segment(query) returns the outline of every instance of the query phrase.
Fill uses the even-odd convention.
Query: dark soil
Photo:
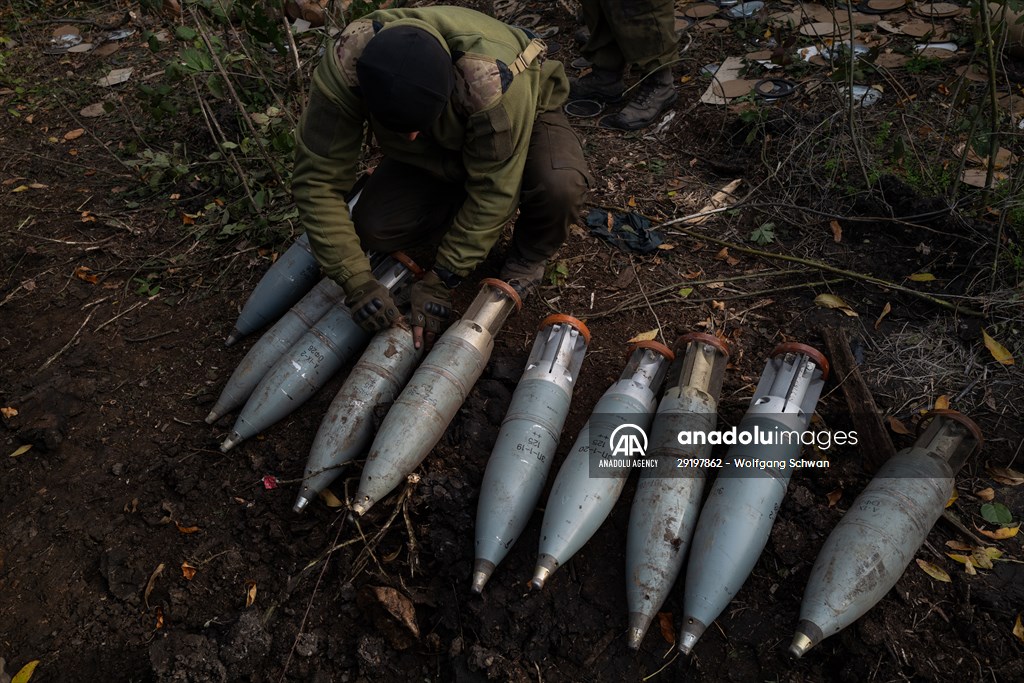
[[[823,540],[867,481],[857,449],[835,449],[831,469],[795,475],[764,554],[741,592],[689,657],[675,657],[673,628],[652,627],[638,653],[627,650],[623,560],[633,478],[611,516],[589,543],[538,592],[529,591],[541,519],[540,510],[479,598],[469,592],[478,485],[539,320],[555,311],[587,318],[593,338],[555,464],[559,463],[592,407],[623,367],[627,339],[660,325],[665,341],[692,330],[718,333],[737,349],[722,390],[721,421],[737,423],[772,347],[786,339],[819,345],[822,325],[847,325],[864,357],[869,382],[896,382],[872,350],[897,331],[947,329],[957,349],[978,350],[977,329],[960,338],[957,318],[924,301],[861,283],[767,291],[822,279],[815,274],[757,278],[693,291],[692,301],[604,313],[626,298],[676,282],[770,271],[780,265],[738,252],[734,263],[718,257],[720,246],[677,235],[655,256],[628,255],[578,230],[559,254],[570,273],[563,284],[547,286],[502,330],[487,370],[415,482],[376,505],[357,525],[342,511],[317,502],[302,517],[290,511],[313,436],[342,377],[281,423],[224,456],[217,448],[235,416],[208,427],[202,419],[257,334],[229,350],[222,345],[242,305],[283,245],[200,241],[183,222],[179,199],[136,192],[138,181],[117,162],[136,135],[121,112],[86,122],[82,138],[63,139],[81,124],[71,114],[100,96],[90,83],[113,66],[133,65],[146,74],[157,64],[137,36],[112,59],[39,53],[53,27],[20,16],[0,97],[0,406],[17,409],[0,428],[0,649],[10,676],[29,660],[40,659],[35,681],[400,681],[879,680],[1024,680],[1024,645],[1011,631],[1024,605],[1021,538],[997,542],[1006,559],[972,577],[945,554],[947,540],[971,541],[941,520],[917,556],[946,569],[953,581],[940,584],[912,563],[893,591],[859,622],[795,662],[786,657],[806,579]],[[615,135],[578,122],[598,183],[590,204],[644,213],[657,221],[697,211],[714,190],[746,170],[757,183],[762,139],[747,144],[747,126],[729,109],[693,105],[707,84],[697,79],[681,85],[676,124],[663,139]],[[824,217],[814,229],[790,225],[771,248],[892,279],[930,267],[958,292],[992,259],[945,217],[929,222],[930,233],[893,222],[850,222],[837,244]],[[965,391],[990,444],[960,475],[955,511],[968,524],[984,525],[974,492],[990,486],[1015,516],[1024,515],[1023,489],[993,482],[984,466],[1011,464],[1024,432],[1020,403],[1005,399],[1007,371],[978,356],[992,371]],[[862,216],[894,205],[896,216],[926,213],[934,205],[892,181]],[[690,75],[722,55],[731,34],[700,34],[676,75]],[[699,227],[706,234],[743,242],[758,220],[747,214]],[[817,410],[826,425],[844,426],[850,409],[832,381]],[[534,3],[562,26],[559,57],[567,63],[577,56],[564,10]],[[840,294],[865,316],[858,320],[813,305],[816,293]],[[360,469],[357,462],[333,488],[339,498],[353,495]],[[916,408],[881,401],[880,408],[909,422]],[[673,187],[700,190],[689,206],[665,193]],[[61,10],[71,16],[97,16],[91,4],[72,3]],[[679,585],[662,611],[680,619],[682,597]],[[968,387],[968,381],[936,388],[924,403]],[[500,248],[473,277],[496,276]],[[476,291],[472,280],[457,292],[462,311]],[[147,276],[161,286],[154,296],[138,293]],[[880,326],[871,324],[887,301],[894,310]],[[117,106],[135,107],[131,89],[123,91]],[[264,485],[267,474],[283,480],[275,489]],[[32,93],[14,91],[13,73]],[[893,433],[898,449],[912,438]]]

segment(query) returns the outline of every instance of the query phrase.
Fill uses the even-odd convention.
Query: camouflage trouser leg
[[[389,253],[399,250],[409,250],[419,246],[438,243],[465,199],[465,192],[462,186],[436,177],[418,168],[385,157],[370,176],[353,211],[352,218],[363,249]]]
[[[571,225],[579,219],[587,192],[593,184],[580,142],[561,109],[540,115],[534,125],[522,181],[520,212],[513,231],[511,248],[509,255],[533,262],[549,259],[566,240]]]
[[[591,37],[581,51],[582,55],[596,66],[606,70],[619,70],[633,65],[645,73],[667,65],[678,58],[678,40],[675,30],[675,11],[674,0],[582,0],[584,19],[591,33]]]

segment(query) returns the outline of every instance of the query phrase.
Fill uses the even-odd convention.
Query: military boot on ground
[[[655,122],[679,98],[674,86],[671,70],[666,68],[652,74],[641,82],[634,97],[620,112],[603,117],[598,124],[602,127],[630,131],[643,129]]]
[[[515,289],[520,296],[524,300],[539,287],[543,280],[547,266],[547,260],[531,261],[511,254],[506,260],[500,272],[499,277]]]
[[[608,70],[599,68],[595,66],[591,72],[579,78],[570,78],[570,100],[592,100],[600,102],[612,103],[621,101],[625,88],[621,70]]]

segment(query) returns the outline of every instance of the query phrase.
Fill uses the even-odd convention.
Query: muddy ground
[[[912,563],[893,591],[862,620],[794,663],[785,657],[812,562],[827,535],[867,481],[858,449],[833,449],[830,469],[795,475],[765,552],[741,592],[687,659],[672,647],[683,602],[679,585],[636,654],[625,643],[624,547],[634,477],[599,533],[537,593],[528,590],[539,535],[540,509],[480,597],[469,593],[478,485],[539,320],[555,311],[585,318],[594,335],[554,467],[602,392],[619,375],[628,338],[660,326],[663,341],[693,330],[719,334],[737,349],[722,392],[721,421],[737,423],[772,347],[790,339],[822,347],[822,328],[844,326],[881,412],[907,425],[943,395],[980,424],[989,443],[960,473],[954,512],[968,531],[996,529],[979,514],[988,487],[1017,519],[1024,514],[1024,488],[992,479],[985,466],[1021,465],[1021,371],[995,362],[978,334],[986,324],[1021,361],[1021,324],[1002,306],[990,306],[980,320],[859,279],[819,285],[829,274],[778,262],[666,230],[667,248],[648,256],[622,252],[578,229],[559,255],[567,273],[563,282],[546,286],[502,330],[487,371],[415,481],[379,504],[357,523],[320,501],[300,517],[291,510],[309,447],[341,376],[292,416],[226,455],[217,450],[234,416],[208,427],[202,419],[257,335],[227,350],[222,343],[247,297],[295,232],[285,223],[266,241],[202,239],[183,216],[204,203],[203,188],[183,186],[150,192],[120,161],[149,144],[131,83],[110,92],[91,84],[111,68],[130,66],[147,75],[160,66],[137,34],[111,56],[43,54],[55,17],[106,21],[134,5],[72,2],[41,7],[25,2],[0,15],[7,38],[0,92],[0,406],[7,408],[0,435],[0,650],[9,676],[36,659],[35,681],[310,681],[969,680],[1024,679],[1024,642],[1012,632],[1024,604],[1021,537],[985,542],[1005,553],[993,567],[969,576],[947,553],[947,541],[975,544],[965,531],[940,520],[916,556],[948,571],[951,582],[936,581]],[[754,135],[739,110],[695,104],[706,86],[699,67],[742,49],[744,36],[730,29],[692,32],[694,41],[675,71],[682,81],[675,117],[656,136],[619,135],[596,129],[594,118],[576,121],[598,181],[589,205],[650,216],[655,223],[697,212],[713,192],[738,176],[751,185],[772,178],[762,160],[797,142],[826,99],[818,95],[765,107],[765,126]],[[997,287],[986,291],[997,227],[984,212],[967,215],[895,178],[880,179],[877,193],[851,198],[836,184],[804,184],[778,201],[834,209],[834,214],[791,211],[768,249],[892,280],[941,296],[966,295],[973,306],[1019,294],[1019,273],[1003,270]],[[741,211],[717,216],[693,230],[752,247],[746,236],[765,221],[763,213]],[[568,63],[577,56],[572,20],[562,6],[526,5],[560,28],[554,56]],[[850,408],[833,378],[817,410],[824,426],[848,429]],[[906,88],[926,99],[951,72],[899,76]],[[667,284],[697,282],[689,296],[647,306],[646,295]],[[862,314],[856,318],[813,304],[817,293],[836,294]],[[83,120],[74,112],[101,98],[116,104],[106,117]],[[355,492],[358,463],[333,488],[339,499]],[[175,25],[168,17],[138,15],[136,29]],[[210,145],[204,127],[182,130],[192,145]],[[501,248],[473,276],[496,276]],[[456,295],[462,311],[475,293],[472,279]],[[905,282],[904,275],[928,271],[936,282]],[[892,432],[898,449],[912,437]]]

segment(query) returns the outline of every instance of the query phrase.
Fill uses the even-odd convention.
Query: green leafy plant
[[[1000,503],[986,503],[981,506],[981,516],[988,522],[992,524],[1006,526],[1012,524],[1013,520],[1012,514],[1006,506]]]
[[[776,241],[775,224],[771,222],[766,222],[759,227],[752,231],[749,237],[749,241],[753,242],[758,245],[763,246],[770,244]]]

